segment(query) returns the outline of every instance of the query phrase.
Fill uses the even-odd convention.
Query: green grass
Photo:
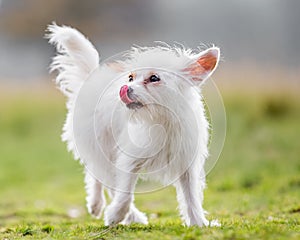
[[[0,100],[0,239],[200,239],[300,239],[300,142],[299,138],[300,128],[300,98],[283,94],[274,94],[265,96],[246,94],[226,94],[224,98],[227,114],[227,136],[223,152],[216,166],[208,176],[208,188],[205,192],[205,208],[210,212],[209,219],[219,219],[222,224],[221,228],[201,228],[195,227],[187,228],[182,225],[176,209],[177,205],[174,188],[170,188],[146,194],[136,195],[136,205],[150,217],[150,224],[146,226],[136,224],[111,228],[104,227],[103,221],[91,218],[86,212],[82,168],[66,150],[65,144],[60,142],[60,134],[65,115],[64,100],[58,93],[46,91],[41,94],[2,94]]]

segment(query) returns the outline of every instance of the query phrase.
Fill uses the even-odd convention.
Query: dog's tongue
[[[128,97],[128,87],[129,86],[125,85],[121,87],[119,94],[122,101],[127,105],[135,101],[133,101],[133,100]]]

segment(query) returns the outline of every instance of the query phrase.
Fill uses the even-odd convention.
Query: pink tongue
[[[121,87],[119,94],[121,99],[126,105],[131,103],[134,102],[134,101],[129,98],[127,94],[128,90],[128,86],[126,85],[125,85]]]

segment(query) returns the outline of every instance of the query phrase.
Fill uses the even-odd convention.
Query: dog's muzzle
[[[133,90],[132,88],[126,85],[125,85],[123,86],[122,86],[119,93],[121,100],[125,103],[128,108],[133,109],[137,109],[142,107],[143,105],[142,103],[137,100],[135,94],[134,96]]]

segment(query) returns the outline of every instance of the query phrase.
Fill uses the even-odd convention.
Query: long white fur
[[[86,171],[87,206],[90,213],[97,217],[101,217],[101,213],[105,209],[104,221],[107,226],[119,223],[129,224],[133,222],[148,223],[147,217],[134,206],[134,198],[133,194],[137,176],[125,172],[135,172],[141,169],[152,173],[147,177],[162,181],[165,184],[173,183],[176,188],[180,214],[186,225],[209,226],[202,205],[205,180],[204,164],[208,154],[207,144],[208,140],[208,123],[205,117],[200,91],[187,82],[183,83],[181,78],[164,71],[160,73],[165,85],[170,87],[157,89],[151,86],[145,91],[139,84],[147,74],[147,70],[138,72],[138,79],[132,83],[126,83],[126,79],[122,79],[112,86],[112,91],[103,100],[106,104],[96,107],[96,119],[100,123],[97,130],[97,139],[104,147],[104,153],[97,150],[97,144],[92,136],[93,130],[92,122],[88,114],[82,116],[79,127],[80,139],[75,139],[86,156],[80,162],[93,166],[93,173]],[[194,52],[188,49],[160,45],[155,47],[147,48],[136,47],[127,52],[127,59],[116,63],[122,66],[117,72],[113,67],[105,66],[99,69],[99,55],[93,46],[83,35],[73,28],[53,24],[48,27],[48,41],[56,46],[58,54],[53,60],[51,67],[52,71],[59,71],[56,81],[60,89],[68,98],[68,113],[62,137],[68,144],[68,149],[74,152],[75,158],[83,158],[76,149],[73,131],[73,118],[76,98],[89,75],[96,69],[103,77],[96,87],[103,87],[120,74],[120,69],[124,72],[143,67],[161,68],[183,75],[193,81],[191,76],[186,75],[183,70],[204,53]],[[159,104],[163,104],[177,113],[177,118],[163,108],[149,106],[136,110],[133,116],[136,121],[129,121],[132,111],[124,106],[117,111],[119,120],[116,129],[111,129],[111,115],[110,111],[112,104],[120,102],[118,92],[122,84],[127,84],[133,88],[140,100],[145,102],[155,99]],[[134,138],[138,139],[141,148],[129,144],[127,131],[121,126],[125,122],[130,122],[129,127]],[[158,124],[164,127],[165,133],[159,129],[153,130],[153,145],[147,148],[149,128],[154,124]],[[119,141],[129,151],[135,153],[135,159],[124,154],[116,146],[114,140],[116,134]],[[104,187],[109,184],[114,188],[107,189],[112,199],[110,205],[105,208]],[[108,156],[111,162],[124,171],[117,171],[102,159]],[[162,146],[161,138],[165,141],[164,148],[155,154],[150,155]],[[178,97],[170,88],[179,93],[185,101],[177,101]],[[203,81],[212,74],[215,68],[203,76]],[[216,54],[219,61],[219,48],[212,48]],[[166,169],[166,161],[172,160]],[[149,155],[146,159],[138,156]],[[135,122],[143,122],[142,126]]]

